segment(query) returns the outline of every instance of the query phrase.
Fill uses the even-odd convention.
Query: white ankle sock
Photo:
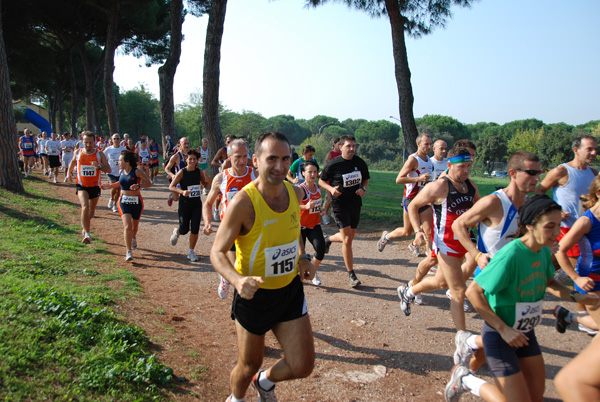
[[[413,293],[412,288],[413,287],[409,287],[408,291],[407,292],[407,296],[411,298],[414,298],[416,295]]]
[[[479,392],[481,387],[487,382],[483,380],[479,378],[478,378],[471,374],[469,374],[462,378],[462,382],[465,387],[473,394],[477,396],[481,396]]]
[[[240,399],[237,398],[232,394],[231,393],[230,402],[245,402],[247,401],[246,396]]]
[[[477,335],[471,335],[466,341],[467,345],[473,350],[478,350],[479,348],[476,343],[475,340]]]
[[[266,369],[265,371],[261,371],[259,375],[258,382],[261,388],[266,391],[271,390],[275,385],[275,383],[269,380],[266,375]]]

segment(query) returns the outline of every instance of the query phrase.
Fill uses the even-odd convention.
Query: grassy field
[[[140,286],[131,273],[114,265],[105,247],[97,239],[95,248],[83,247],[78,240],[80,227],[64,224],[64,216],[78,213],[78,206],[44,196],[45,183],[33,179],[25,182],[26,194],[19,195],[0,189],[0,332],[0,400],[78,400],[82,401],[127,400],[131,401],[166,400],[164,387],[173,377],[173,371],[156,361],[155,356],[147,352],[148,339],[141,329],[129,325],[114,314],[112,306],[138,294]]]
[[[399,185],[395,183],[397,172],[370,171],[371,178],[368,189],[367,194],[363,199],[363,205],[361,217],[361,221],[366,221],[367,226],[371,226],[376,227],[385,221],[387,227],[397,226],[402,224],[402,210],[401,208],[404,185]],[[473,179],[477,185],[482,196],[489,194],[497,189],[497,187],[505,187],[509,182],[509,178],[488,178],[474,177]]]

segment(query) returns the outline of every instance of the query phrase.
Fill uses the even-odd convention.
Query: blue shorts
[[[125,214],[130,214],[134,220],[139,220],[143,211],[144,206],[143,201],[141,195],[137,196],[139,201],[136,203],[122,203],[123,194],[121,194],[118,205],[118,209],[121,217]]]
[[[483,341],[486,358],[488,366],[495,377],[506,377],[521,372],[519,363],[519,359],[541,355],[541,352],[534,330],[524,334],[529,340],[529,345],[517,348],[508,345],[501,336],[500,333],[486,322],[484,322],[481,333]]]

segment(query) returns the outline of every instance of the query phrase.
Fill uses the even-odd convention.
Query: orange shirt
[[[310,209],[301,209],[301,227],[311,229],[320,224],[321,200],[321,195],[320,188],[317,186],[316,192],[312,193],[310,191],[305,183],[303,183],[299,186],[303,188],[308,197],[300,203],[301,205],[305,205],[312,201],[316,201],[315,206]]]
[[[78,184],[84,187],[92,187],[99,186],[99,182],[100,172],[98,168],[100,161],[99,151],[95,150],[93,154],[86,154],[83,149],[77,153],[77,176]],[[91,163],[95,162],[95,166]]]
[[[220,188],[222,196],[221,199],[221,218],[222,220],[228,205],[233,197],[246,185],[256,178],[256,177],[253,167],[247,167],[245,175],[237,176],[233,175],[231,168],[224,170]]]

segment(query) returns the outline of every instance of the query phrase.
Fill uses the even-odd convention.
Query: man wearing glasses
[[[490,260],[502,247],[515,238],[518,231],[518,212],[525,201],[527,194],[535,192],[541,171],[539,158],[533,153],[526,151],[517,151],[510,156],[508,162],[509,185],[482,198],[474,204],[472,208],[456,219],[452,226],[454,234],[461,244],[473,258],[478,265],[475,276],[488,265]],[[457,348],[455,354],[455,363],[461,362],[468,365],[471,356],[478,350],[483,348],[482,338],[467,331],[458,331],[455,338]],[[477,245],[472,242],[470,236],[470,229],[478,223],[478,231],[479,235]],[[472,370],[476,370],[486,361],[477,359],[470,365]]]

